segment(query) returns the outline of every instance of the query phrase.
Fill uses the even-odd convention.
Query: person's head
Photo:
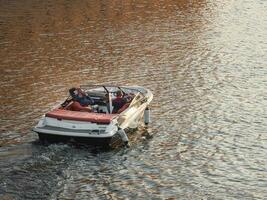
[[[71,95],[75,94],[76,88],[72,87],[74,88],[69,89],[69,91],[70,95]]]
[[[121,90],[117,90],[119,91],[116,91],[116,97],[122,97],[123,95],[122,91]]]
[[[77,94],[81,93],[81,89],[79,88],[72,87],[74,88],[69,89],[69,92],[71,96],[75,95],[79,95]]]

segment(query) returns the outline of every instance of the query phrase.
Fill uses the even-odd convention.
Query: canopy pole
[[[111,115],[113,109],[112,102],[112,97],[110,92],[108,93],[109,101],[109,111]]]

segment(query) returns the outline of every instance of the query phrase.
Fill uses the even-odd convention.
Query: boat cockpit
[[[145,98],[145,96],[142,92],[137,89],[127,87],[107,86],[84,85],[80,87],[88,99],[92,100],[89,106],[81,106],[75,99],[72,94],[63,102],[59,108],[60,109],[72,111],[90,112],[106,114],[119,114],[125,110],[129,107],[134,106],[138,106],[142,103]],[[115,109],[118,98],[121,98],[122,102],[117,109]],[[122,93],[121,97],[118,97],[118,93]]]

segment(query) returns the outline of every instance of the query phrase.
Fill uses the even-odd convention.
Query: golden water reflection
[[[20,121],[19,116],[24,116],[25,123],[32,125],[31,121],[40,115],[39,111],[47,110],[50,105],[60,100],[66,94],[67,88],[88,82],[95,83],[110,82],[124,84],[138,84],[141,76],[144,85],[146,77],[157,71],[162,54],[170,54],[174,60],[180,52],[180,41],[178,37],[186,31],[194,31],[202,26],[190,18],[201,17],[201,9],[205,8],[205,1],[163,1],[159,2],[151,1],[89,1],[71,2],[67,1],[45,2],[30,1],[24,2],[15,1],[11,2],[1,1],[0,6],[1,32],[0,43],[2,48],[0,65],[2,74],[1,83],[1,123],[4,129],[11,129],[14,123]],[[194,45],[194,37],[188,45]],[[156,81],[157,77],[151,77],[152,81]],[[174,62],[172,67],[176,67]]]

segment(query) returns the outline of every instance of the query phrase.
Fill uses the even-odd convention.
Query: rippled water
[[[266,162],[267,146],[267,99],[266,95],[267,81],[267,2],[263,0],[225,0],[203,0],[121,1],[69,1],[65,0],[53,1],[15,1],[0,0],[0,72],[1,76],[0,101],[0,198],[5,199],[267,199],[267,166]],[[37,136],[30,131],[41,115],[49,110],[66,96],[68,87],[88,83],[110,83],[142,85],[152,90],[154,94],[154,99],[152,104],[153,122],[147,130],[141,127],[132,140],[132,148],[107,151],[93,148],[72,146],[66,144],[40,145]],[[142,137],[147,132],[154,137]]]

